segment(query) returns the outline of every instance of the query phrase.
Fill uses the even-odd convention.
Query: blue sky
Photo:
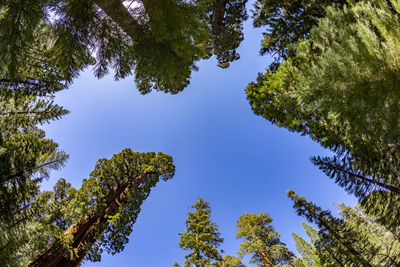
[[[257,78],[257,72],[262,72],[270,62],[270,56],[259,56],[259,47],[262,36],[260,29],[253,29],[250,20],[245,25],[245,39],[239,49],[241,58],[227,69],[217,68],[215,59],[199,62],[200,71],[193,73],[190,85],[181,94],[173,95],[156,92],[143,96],[138,93],[132,77],[116,82],[111,75],[99,80],[95,78],[90,70],[85,71],[68,90],[59,93],[54,101],[71,111],[69,115],[44,127],[49,137],[54,139],[70,156],[68,163],[61,171],[53,172],[50,180],[43,185],[42,189],[50,189],[59,177],[64,177],[79,189],[83,178],[87,178],[98,158],[109,157],[127,147],[140,152],[151,151],[167,153],[173,156],[176,167],[176,176],[168,182],[160,181],[143,205],[129,242],[123,252],[113,256],[104,254],[100,263],[85,263],[84,266],[122,266],[155,267],[170,266],[176,261],[183,265],[185,252],[178,247],[179,238],[178,233],[185,230],[184,224],[191,205],[201,196],[210,203],[212,210],[212,220],[216,222],[225,241],[221,248],[228,254],[235,255],[239,244],[235,237],[236,231],[235,224],[238,217],[246,212],[268,212],[274,220],[272,224],[281,235],[281,239],[295,252],[295,247],[291,235],[292,231],[305,237],[301,224],[304,219],[296,215],[290,202],[286,197],[286,190],[291,189],[326,208],[335,209],[331,204],[343,202],[351,204],[357,203],[308,161],[311,156],[330,154],[308,138],[272,125],[264,119],[253,114],[244,92],[246,85]]]

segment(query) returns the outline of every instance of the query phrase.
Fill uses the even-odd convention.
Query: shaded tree
[[[230,62],[239,58],[235,50],[243,39],[242,23],[246,18],[245,1],[234,0],[194,1],[171,0],[165,1],[146,0],[140,1],[94,0],[92,1],[45,1],[25,2],[5,1],[1,2],[0,39],[2,45],[0,49],[0,60],[6,71],[6,79],[14,81],[24,78],[18,70],[18,65],[23,64],[25,58],[29,56],[30,43],[37,32],[39,24],[50,31],[50,47],[49,55],[60,63],[68,81],[77,76],[84,66],[94,65],[95,76],[101,77],[108,73],[109,69],[113,69],[117,80],[134,73],[137,87],[141,93],[148,93],[152,89],[173,93],[177,93],[188,85],[191,72],[197,69],[196,62],[201,59],[209,58],[213,54],[217,56],[220,66],[227,67]]]

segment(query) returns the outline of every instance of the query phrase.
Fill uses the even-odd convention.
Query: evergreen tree
[[[83,259],[94,261],[100,261],[100,255],[104,250],[112,254],[121,252],[128,241],[128,237],[139,213],[141,205],[148,196],[152,187],[161,179],[167,180],[173,177],[175,169],[170,156],[160,153],[135,153],[128,148],[108,159],[100,159],[91,173],[89,178],[84,180],[81,188],[77,190],[72,188],[61,179],[54,191],[50,196],[52,200],[47,215],[42,217],[45,225],[51,224],[63,233],[55,239],[47,240],[48,246],[27,265],[29,266],[78,266]]]
[[[322,265],[319,260],[318,254],[314,246],[310,244],[302,238],[294,233],[292,233],[293,238],[295,242],[297,251],[299,252],[302,258],[301,257],[301,262],[302,266],[307,267],[322,267]],[[300,265],[300,263],[297,264]]]
[[[29,251],[27,245],[36,239],[44,237],[46,234],[40,229],[44,228],[33,220],[36,214],[41,212],[45,206],[44,202],[38,199],[39,185],[42,180],[48,178],[51,170],[58,169],[64,165],[68,157],[58,146],[54,141],[45,138],[45,133],[37,125],[49,122],[51,120],[58,119],[68,112],[59,106],[54,104],[50,97],[42,96],[37,96],[26,90],[19,90],[15,91],[10,88],[1,88],[0,93],[0,201],[0,266],[15,266],[15,262],[21,259],[22,255],[17,255],[16,251],[22,247]]]
[[[191,251],[184,257],[186,258],[184,266],[204,267],[213,265],[214,266],[219,266],[222,260],[222,256],[218,248],[223,241],[223,237],[220,237],[220,233],[216,224],[210,220],[211,209],[208,202],[204,200],[200,197],[196,203],[190,207],[196,210],[193,212],[189,212],[186,222],[186,232],[178,234],[181,236],[179,244],[182,249]]]
[[[227,256],[224,256],[221,267],[245,267],[245,266],[242,262],[240,258],[229,255],[225,255]]]
[[[251,262],[259,265],[268,267],[277,266],[281,264],[285,264],[288,266],[293,266],[293,262],[294,254],[288,250],[285,244],[280,241],[279,233],[275,232],[273,228],[270,224],[272,222],[272,218],[265,212],[258,215],[245,213],[244,215],[240,216],[237,222],[237,238],[243,239],[238,253],[240,256],[251,255]]]
[[[317,248],[320,260],[323,265],[332,266],[347,266],[355,264],[362,266],[373,266],[372,261],[375,254],[379,251],[379,247],[374,244],[362,233],[353,229],[347,225],[343,219],[333,217],[330,211],[323,210],[311,202],[306,201],[304,197],[299,197],[294,191],[290,190],[288,192],[288,197],[295,202],[293,206],[298,215],[307,217],[305,218],[311,222],[316,224],[319,228],[317,241],[315,239],[315,247]],[[324,253],[327,249],[329,253]]]
[[[374,218],[365,214],[358,208],[353,208],[340,204],[338,206],[342,221],[341,231],[351,231],[358,241],[352,243],[356,250],[361,250],[366,247],[365,244],[368,243],[374,247],[376,251],[369,251],[363,253],[369,257],[369,263],[373,266],[399,266],[400,242],[395,238],[396,233],[392,233],[381,225],[375,222]],[[340,251],[333,241],[327,241],[323,233],[304,223],[302,224],[310,238],[312,244],[310,244],[297,235],[293,234],[296,244],[297,249],[302,256],[303,266],[347,266],[351,264],[351,261],[346,259],[350,256],[344,251]],[[353,262],[353,265],[357,263]]]
[[[376,215],[378,220],[389,228],[394,230],[399,224],[399,209],[390,208],[398,204],[400,152],[398,145],[399,127],[400,122],[397,115],[400,108],[397,92],[399,75],[397,61],[400,41],[399,36],[400,23],[399,16],[400,7],[397,0],[380,1],[352,1],[338,8],[331,6],[325,9],[326,15],[318,20],[318,25],[311,30],[306,40],[297,42],[295,46],[287,46],[294,51],[274,70],[270,70],[258,77],[257,83],[252,83],[247,87],[246,92],[254,113],[262,116],[277,125],[310,137],[337,154],[332,158],[314,158],[313,162],[317,165],[341,186],[358,197],[368,213]]]
[[[375,218],[367,215],[358,207],[353,208],[342,204],[337,206],[340,214],[344,221],[346,226],[353,231],[359,233],[359,235],[367,237],[369,242],[375,245],[379,250],[374,256],[371,262],[374,266],[400,266],[400,240],[396,236],[397,232],[393,233],[380,224],[376,223]]]
[[[41,27],[50,32],[46,38],[49,49],[49,56],[58,62],[60,67],[68,74],[67,81],[76,76],[82,68],[88,65],[94,65],[94,70],[97,77],[103,77],[112,67],[116,79],[124,78],[134,73],[137,87],[141,93],[147,93],[152,89],[173,93],[177,93],[188,85],[191,72],[197,69],[196,62],[216,54],[220,67],[227,67],[230,62],[239,58],[236,50],[243,38],[242,23],[247,17],[245,7],[246,0],[219,0],[211,1],[205,0],[193,1],[171,0],[166,1],[150,0],[129,0],[55,1],[16,2],[11,0],[1,1],[0,31],[0,59],[7,75],[5,80],[28,82],[30,77],[24,77],[18,72],[18,68],[31,53],[28,49],[37,49],[31,43]]]
[[[326,7],[331,6],[342,7],[346,0],[322,0],[318,1],[308,0],[302,1],[278,0],[257,0],[254,5],[253,16],[253,25],[256,27],[265,27],[267,30],[263,33],[264,39],[261,44],[261,54],[267,53],[276,56],[275,61],[270,65],[270,70],[275,70],[279,65],[281,59],[287,59],[290,55],[292,51],[291,46],[294,46],[304,38],[307,38],[313,26],[317,25],[320,19],[326,16]]]

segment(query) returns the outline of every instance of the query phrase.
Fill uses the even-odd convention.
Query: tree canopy
[[[61,71],[65,80],[69,82],[86,66],[93,65],[96,77],[102,77],[112,68],[116,80],[134,74],[137,88],[143,95],[153,89],[177,94],[188,85],[191,72],[197,69],[196,62],[216,54],[220,67],[228,67],[229,63],[239,58],[236,49],[243,39],[242,24],[247,17],[244,0],[189,1],[174,0],[162,1],[149,0],[139,1],[98,0],[88,1],[36,1],[32,2],[16,1],[2,1],[0,8],[1,12],[0,23],[0,41],[2,45],[0,49],[1,73],[5,75],[3,81],[26,83],[30,81],[27,71],[21,71],[19,66],[31,58],[39,64],[50,61],[50,66],[41,65],[42,70],[48,68],[51,76],[51,66],[55,64]],[[40,53],[34,53],[40,49],[45,50]],[[52,82],[51,79],[43,83]]]

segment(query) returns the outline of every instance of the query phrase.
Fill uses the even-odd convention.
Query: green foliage
[[[81,188],[73,191],[69,190],[70,198],[64,212],[64,219],[77,224],[86,217],[96,217],[106,213],[106,209],[110,207],[110,198],[116,190],[121,190],[132,185],[140,175],[145,175],[144,179],[140,181],[136,188],[129,189],[126,196],[120,203],[117,209],[107,214],[109,219],[102,224],[97,226],[98,229],[95,243],[87,243],[89,250],[86,255],[86,259],[93,261],[100,261],[100,254],[104,251],[113,255],[122,251],[129,240],[128,237],[140,212],[143,201],[149,196],[151,188],[155,186],[160,179],[166,181],[172,178],[175,172],[175,168],[171,156],[159,152],[157,154],[153,152],[144,153],[134,152],[129,149],[125,149],[119,153],[115,155],[110,159],[100,159],[91,173],[88,179],[84,179]]]
[[[222,263],[221,267],[245,267],[245,266],[242,262],[240,258],[229,255],[227,255],[223,257]]]
[[[4,260],[4,266],[23,266],[48,247],[52,242],[52,254],[60,253],[67,259],[75,260],[83,252],[86,260],[95,261],[100,261],[102,251],[114,254],[123,250],[139,213],[141,205],[148,196],[152,187],[161,179],[166,180],[170,179],[174,174],[175,169],[170,156],[162,153],[139,153],[126,149],[109,159],[100,159],[88,179],[84,179],[80,190],[74,188],[64,179],[60,179],[51,191],[42,192],[32,203],[38,207],[35,214],[28,222],[18,225],[18,228],[4,229],[5,235],[0,241],[8,241],[7,248],[9,247],[8,255],[0,254],[0,260]],[[99,223],[92,226],[95,228],[94,240],[84,239],[80,247],[76,246],[78,233],[83,234],[87,231],[80,228],[82,224],[93,219]],[[122,194],[117,205],[113,208],[112,204],[115,200],[116,192],[121,192],[118,196]],[[97,218],[105,218],[105,220],[97,220]],[[12,237],[17,239],[10,242]],[[25,231],[22,235],[19,231]]]
[[[345,222],[346,226],[356,232],[368,238],[369,242],[370,242],[380,249],[375,255],[371,263],[376,266],[400,266],[400,239],[398,238],[399,228],[396,232],[392,232],[383,226],[377,223],[375,218],[367,215],[358,207],[353,208],[343,204],[337,205],[341,216]]]
[[[31,226],[23,226],[18,224],[25,223],[40,209],[39,204],[34,204],[36,198],[39,191],[39,183],[44,179],[48,178],[51,170],[58,169],[64,165],[68,157],[63,151],[59,150],[58,145],[50,139],[46,139],[44,131],[38,128],[37,124],[42,124],[59,118],[68,113],[66,110],[55,104],[47,96],[40,97],[26,91],[15,91],[5,88],[0,90],[0,145],[1,149],[0,160],[0,232],[11,232],[18,231],[21,239],[26,239],[22,229],[31,228]],[[0,243],[4,251],[8,251],[4,246],[14,246],[10,243],[18,238],[8,238],[5,237]],[[7,257],[8,253],[3,255]]]
[[[256,27],[266,27],[267,31],[263,34],[264,38],[261,45],[261,54],[267,53],[277,55],[275,63],[270,66],[272,70],[278,67],[280,59],[285,59],[289,57],[292,51],[291,47],[308,36],[312,27],[316,25],[320,19],[326,15],[325,7],[332,6],[340,7],[347,1],[343,0],[326,0],[318,1],[308,0],[302,1],[278,0],[257,0],[254,5],[253,16],[253,25]]]
[[[251,255],[251,262],[264,266],[275,266],[285,264],[292,266],[294,254],[289,251],[285,244],[281,242],[279,233],[275,232],[273,228],[270,224],[272,222],[272,218],[265,212],[258,215],[245,213],[244,215],[240,216],[237,222],[237,238],[243,239],[238,253],[240,256]]]
[[[318,236],[316,240],[312,240],[318,252],[318,255],[321,261],[324,266],[348,266],[354,264],[362,266],[373,266],[372,264],[374,257],[379,250],[379,246],[375,244],[363,233],[358,231],[346,224],[345,220],[332,216],[330,211],[323,210],[311,202],[309,202],[303,197],[298,196],[294,191],[290,190],[288,192],[288,197],[294,201],[293,207],[298,215],[306,217],[308,221],[314,223],[319,227]]]
[[[255,114],[260,115],[277,125],[310,137],[336,154],[333,158],[313,158],[313,162],[332,178],[341,186],[358,197],[368,213],[377,215],[379,221],[391,229],[397,228],[399,219],[398,209],[391,209],[399,197],[399,172],[400,156],[398,144],[399,126],[398,112],[400,108],[398,92],[399,69],[397,65],[400,50],[399,27],[399,2],[394,0],[386,1],[367,1],[351,2],[338,8],[327,6],[325,17],[318,19],[318,25],[311,30],[306,40],[296,42],[296,46],[286,46],[293,51],[279,67],[259,76],[257,82],[249,84],[246,93]]]
[[[369,257],[368,262],[373,266],[399,266],[400,241],[396,238],[396,233],[391,232],[381,225],[375,222],[374,218],[365,214],[358,207],[352,208],[341,204],[337,206],[340,212],[342,225],[339,227],[343,233],[344,237],[348,238],[345,231],[353,233],[353,237],[357,235],[357,241],[350,242],[355,249],[360,251]],[[293,234],[297,248],[302,257],[303,266],[347,266],[352,263],[348,252],[338,249],[337,244],[331,240],[335,238],[330,237],[331,241],[327,242],[325,234],[304,223],[302,223],[310,239],[312,244],[308,243],[297,235]],[[364,246],[369,243],[376,251],[365,250],[366,246]]]
[[[31,78],[18,71],[19,66],[35,55],[34,61],[46,68],[47,59],[51,59],[51,66],[56,65],[64,75],[64,79],[69,82],[86,66],[93,65],[96,76],[101,77],[113,68],[116,79],[124,78],[134,73],[137,87],[143,95],[153,89],[176,94],[188,85],[191,72],[197,69],[196,62],[215,54],[221,67],[227,67],[230,62],[239,59],[236,50],[243,38],[242,23],[247,17],[245,7],[246,1],[233,0],[229,1],[211,1],[207,0],[193,1],[172,0],[164,1],[149,0],[136,2],[112,0],[76,1],[50,1],[44,0],[38,1],[18,2],[10,1],[1,1],[0,32],[0,60],[9,80],[27,82]],[[44,32],[44,53],[35,53],[42,48],[39,41]],[[52,82],[51,78],[43,83]]]
[[[322,265],[320,262],[317,251],[316,250],[313,246],[299,236],[294,233],[292,233],[293,238],[295,242],[297,251],[299,252],[301,256],[301,260],[297,259],[298,263],[297,264],[298,266],[311,267],[322,267]]]
[[[186,258],[184,266],[191,266],[192,264],[197,267],[204,267],[214,265],[218,266],[223,259],[218,247],[223,242],[223,238],[221,237],[216,224],[210,220],[211,209],[208,202],[203,200],[201,197],[197,202],[190,207],[196,210],[193,212],[189,212],[186,222],[186,232],[179,234],[181,237],[179,245],[182,249],[191,251],[184,257]]]

